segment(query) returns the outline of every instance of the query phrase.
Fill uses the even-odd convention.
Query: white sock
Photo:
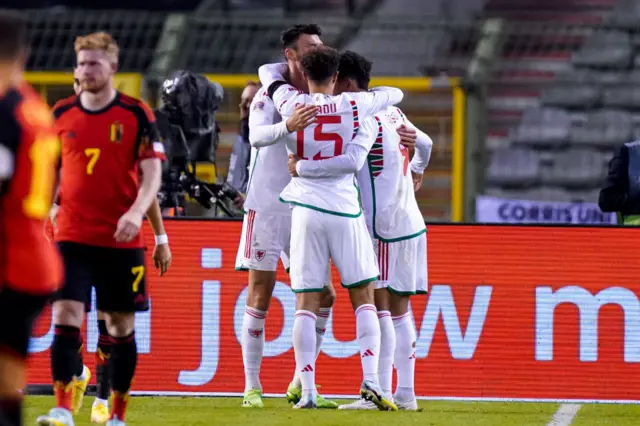
[[[108,407],[108,400],[99,398],[96,397],[94,401],[93,406],[94,407],[98,405],[103,405],[107,407]]]
[[[392,387],[393,367],[394,355],[396,343],[396,337],[392,319],[389,311],[379,311],[377,313],[381,331],[381,339],[378,371],[380,386],[385,396],[389,398],[392,396]]]
[[[415,355],[416,333],[411,317],[411,313],[407,313],[393,318],[393,323],[396,335],[396,347],[394,361],[397,374],[397,381],[396,396],[403,400],[411,400],[415,398],[414,385],[415,363],[416,359]]]
[[[316,325],[316,360],[319,355],[324,336],[326,330],[326,326],[330,316],[331,312],[331,308],[320,308],[319,312],[317,316]],[[293,380],[293,384],[297,387],[301,387],[301,382],[298,369],[296,368]]]
[[[259,377],[264,347],[264,325],[267,312],[247,306],[245,310],[242,327],[242,335],[241,340],[243,360],[245,375],[245,392],[252,389],[262,390]]]
[[[377,316],[377,311],[375,306],[371,304],[365,304],[358,307],[355,312],[356,318],[356,331],[358,340],[360,347],[361,361],[363,373],[363,379],[378,384],[378,372],[380,345],[381,335],[379,322]]]
[[[301,381],[303,397],[311,396],[315,398],[316,394],[315,378],[316,340],[316,334],[314,331],[316,327],[316,315],[310,311],[302,310],[298,310],[295,314],[293,333],[293,342],[296,364],[296,368]]]

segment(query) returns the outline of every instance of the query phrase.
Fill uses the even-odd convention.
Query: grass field
[[[521,426],[566,426],[566,424],[551,422],[558,408],[559,404],[526,403],[456,402],[420,401],[421,412],[353,412],[320,410],[314,411],[293,411],[283,399],[265,399],[266,408],[262,410],[240,408],[241,398],[156,397],[134,397],[130,402],[130,410],[126,423],[131,426],[193,426],[257,424],[261,426],[289,425],[322,426],[362,425],[373,426]],[[635,426],[640,424],[640,406],[630,405],[582,405],[571,425],[576,426],[606,425],[615,426]],[[53,397],[41,396],[29,396],[27,400],[25,425],[33,425],[37,416],[46,412],[54,402]],[[89,426],[90,406],[93,398],[88,396],[82,411],[76,418],[76,426]]]

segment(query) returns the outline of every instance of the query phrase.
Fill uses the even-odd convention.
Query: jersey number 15
[[[343,139],[340,134],[332,132],[325,132],[323,129],[323,125],[328,124],[341,124],[341,116],[337,115],[333,115],[329,116],[318,116],[316,120],[316,124],[313,128],[313,141],[318,142],[334,142],[334,154],[324,158],[319,150],[311,159],[314,160],[319,160],[331,158],[342,154],[343,143]],[[305,137],[310,137],[310,135],[305,135],[305,131],[309,129],[305,129],[297,132],[297,155],[303,159],[307,160],[304,154],[304,147]]]

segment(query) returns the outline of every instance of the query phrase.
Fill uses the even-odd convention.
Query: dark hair
[[[283,49],[294,47],[300,36],[304,34],[321,36],[322,32],[321,28],[316,24],[298,24],[282,32],[280,38],[282,45]]]
[[[18,54],[27,49],[29,44],[27,29],[27,18],[21,13],[10,11],[0,11],[0,59],[6,60],[16,58]]]
[[[319,47],[304,55],[301,61],[301,65],[308,79],[317,84],[326,82],[337,72],[340,64],[340,54],[334,49],[327,47]]]
[[[346,51],[341,54],[339,69],[339,80],[348,79],[354,79],[359,89],[364,90],[368,90],[371,76],[372,62],[355,52],[351,51]]]

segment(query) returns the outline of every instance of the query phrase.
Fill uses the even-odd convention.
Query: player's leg
[[[364,380],[361,389],[361,395],[377,405],[380,410],[396,410],[395,405],[383,395],[379,385],[378,372],[381,332],[374,300],[374,289],[373,282],[378,278],[379,272],[372,243],[363,216],[352,218],[333,216],[332,221],[333,229],[329,237],[331,257],[340,273],[343,287],[348,288],[351,301],[356,317],[356,334],[360,345],[361,359]]]
[[[328,264],[327,273],[325,280],[326,285],[322,294],[322,299],[320,303],[320,307],[317,313],[316,330],[316,358],[319,356],[326,329],[336,297],[335,290],[333,287],[331,277],[331,264]],[[294,377],[287,388],[286,397],[288,402],[295,404],[300,400],[302,393],[302,386],[300,378],[300,372],[295,368]],[[320,394],[317,395],[317,408],[322,409],[335,409],[340,405],[334,401],[325,398]],[[283,254],[283,264],[286,264],[286,269],[288,269],[289,263],[289,257]]]
[[[102,270],[101,279],[96,281],[98,309],[105,313],[106,328],[112,345],[109,361],[110,382],[112,391],[112,406],[108,426],[123,426],[126,414],[130,388],[137,366],[137,348],[135,336],[135,313],[149,310],[149,302],[146,281],[146,273],[144,249],[127,249],[101,248]]]
[[[397,259],[395,263],[395,271],[389,284],[390,294],[390,305],[397,341],[394,362],[397,374],[397,386],[394,398],[399,409],[414,410],[418,409],[414,390],[416,331],[409,307],[409,299],[411,294],[425,294],[427,290],[427,251],[426,236],[422,236],[396,243],[399,249]],[[410,262],[413,258],[416,262]]]
[[[237,265],[244,269],[249,269],[249,282],[245,312],[243,319],[242,335],[241,340],[245,373],[245,397],[243,401],[243,407],[263,408],[262,389],[259,377],[264,348],[264,329],[265,321],[276,279],[276,269],[281,252],[289,241],[291,221],[289,215],[275,215],[249,210],[244,220]]]
[[[56,426],[73,424],[72,414],[78,411],[82,403],[83,393],[79,393],[74,386],[76,382],[88,382],[89,373],[86,369],[79,379],[75,380],[82,366],[81,352],[83,344],[80,331],[85,315],[85,306],[89,303],[94,264],[92,247],[80,244],[63,242],[58,245],[63,259],[65,274],[65,280],[61,289],[54,299],[53,305],[54,321],[54,337],[51,347],[50,355],[56,405],[47,415],[41,416],[37,419],[38,424]]]
[[[34,321],[41,312],[47,301],[47,296],[34,296],[17,291],[6,286],[0,289],[0,324],[4,325],[0,330],[0,425],[13,426],[22,426],[22,407],[23,395],[20,391],[25,387],[26,375],[26,364],[29,342]]]
[[[98,317],[97,321],[99,334],[97,350],[95,355],[96,365],[96,398],[92,406],[91,421],[95,423],[106,423],[110,415],[108,402],[110,394],[109,371],[109,360],[112,344],[107,329],[105,315],[103,311],[98,311]]]
[[[325,214],[307,208],[295,206],[292,213],[291,258],[291,267],[290,272],[292,289],[296,294],[296,309],[293,332],[293,338],[296,366],[302,385],[302,395],[300,400],[293,408],[317,408],[317,393],[315,383],[315,377],[317,350],[316,339],[317,315],[322,301],[326,275],[326,266],[329,262],[329,252]]]

